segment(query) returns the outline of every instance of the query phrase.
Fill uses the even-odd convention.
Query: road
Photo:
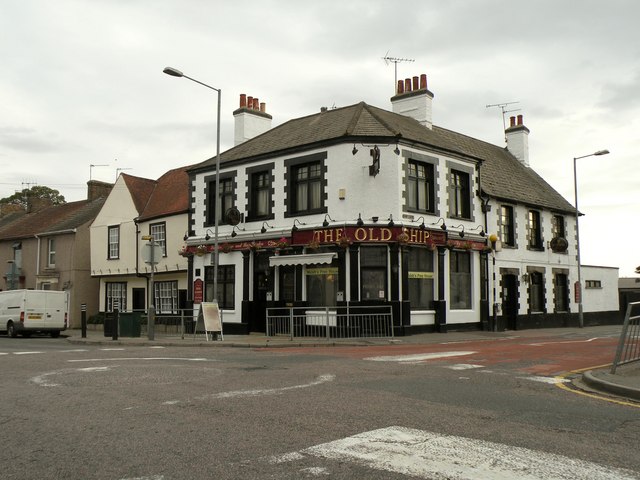
[[[0,336],[2,375],[0,426],[2,479],[68,478],[117,480],[366,478],[371,479],[519,478],[600,479],[639,478],[640,409],[636,403],[617,404],[558,388],[558,374],[609,362],[614,334],[591,339],[579,334],[540,339],[530,335],[493,341],[354,347],[273,349],[77,346],[60,339],[39,337],[11,339]]]

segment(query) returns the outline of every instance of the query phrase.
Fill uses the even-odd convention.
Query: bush
[[[103,312],[99,312],[98,314],[92,315],[87,319],[87,323],[90,324],[104,324],[104,321],[105,315]]]

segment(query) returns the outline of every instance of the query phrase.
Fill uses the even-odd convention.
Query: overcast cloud
[[[123,0],[1,0],[0,33],[2,112],[0,119],[0,199],[36,182],[59,190],[69,202],[86,198],[86,182],[91,178],[113,182],[118,171],[154,179],[173,168],[202,161],[215,153],[216,94],[196,84],[161,74],[167,65],[222,90],[222,149],[233,146],[233,112],[241,92],[261,99],[273,116],[274,126],[296,117],[317,113],[322,106],[341,107],[362,101],[389,110],[394,87],[394,67],[381,60],[386,55],[416,60],[398,64],[399,79],[426,73],[434,99],[434,124],[502,146],[504,139],[501,111],[485,105],[514,101],[530,131],[530,165],[573,204],[573,158],[607,148],[612,154],[578,160],[579,206],[586,216],[581,219],[582,260],[586,264],[619,267],[621,276],[630,276],[640,261],[640,171],[638,167],[640,107],[640,3],[634,0],[564,0],[523,1],[505,0],[301,1]]]

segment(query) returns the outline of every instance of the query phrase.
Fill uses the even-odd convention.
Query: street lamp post
[[[583,296],[583,290],[581,280],[581,266],[580,247],[579,224],[578,196],[577,181],[577,160],[593,156],[599,156],[609,154],[609,150],[603,149],[590,154],[573,158],[574,180],[574,198],[575,210],[576,232],[577,263],[578,273],[579,296],[578,297],[579,323],[579,327],[583,329],[584,323],[583,304],[582,300]]]
[[[199,81],[184,74],[180,71],[171,67],[167,67],[162,71],[166,74],[177,77],[183,77],[217,92],[217,134],[216,165],[215,194],[216,196],[214,218],[214,270],[214,302],[217,302],[218,276],[219,254],[219,240],[218,235],[219,219],[218,210],[220,207],[220,192],[219,188],[220,172],[220,124],[221,102],[221,89],[216,88]]]

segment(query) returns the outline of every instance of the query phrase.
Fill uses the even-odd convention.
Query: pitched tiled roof
[[[132,197],[137,213],[142,214],[154,190],[156,183],[156,181],[144,178],[121,173],[121,175]]]
[[[412,118],[375,107],[362,102],[357,104],[291,120],[222,153],[220,163],[254,160],[283,155],[298,149],[318,147],[334,143],[373,143],[377,142],[409,144],[432,148],[482,161],[481,172],[481,182],[484,193],[496,198],[569,213],[573,211],[573,207],[532,169],[523,165],[506,149],[459,133],[435,126],[431,130]],[[216,159],[214,157],[192,167],[193,171],[214,169]]]
[[[181,167],[167,172],[154,182],[155,186],[145,207],[140,215],[139,220],[147,220],[163,216],[187,212],[189,208],[190,191],[189,190],[189,178],[186,169],[189,167]]]
[[[85,200],[47,207],[36,212],[19,215],[14,221],[0,224],[0,240],[9,240],[25,238],[73,229],[78,227],[92,220],[98,214],[106,198],[100,198],[92,201]]]

